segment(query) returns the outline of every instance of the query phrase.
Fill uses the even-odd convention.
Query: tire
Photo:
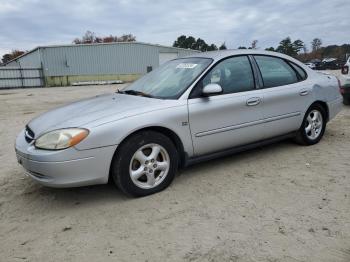
[[[308,110],[305,115],[301,126],[297,133],[296,139],[295,139],[297,143],[304,145],[313,145],[318,143],[322,138],[324,134],[326,127],[326,117],[327,115],[325,109],[321,105],[317,104],[313,104]],[[320,121],[321,118],[321,123]]]
[[[161,133],[153,131],[143,131],[133,135],[125,140],[119,147],[113,158],[111,168],[111,176],[117,187],[126,194],[137,197],[145,196],[159,192],[163,190],[170,185],[174,178],[178,167],[178,153],[174,144],[168,137]]]
[[[350,97],[343,97],[343,104],[346,105],[350,105]]]

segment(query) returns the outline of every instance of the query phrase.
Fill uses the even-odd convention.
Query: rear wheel
[[[119,148],[113,159],[111,173],[113,179],[118,188],[122,190],[125,193],[135,196],[144,196],[158,192],[166,188],[173,181],[178,165],[178,154],[172,141],[167,137],[160,133],[152,131],[143,131],[132,136],[122,143]]]
[[[318,143],[322,138],[324,134],[326,126],[326,113],[323,107],[317,104],[310,106],[304,117],[303,122],[297,134],[296,141],[301,144],[306,145],[312,145]]]

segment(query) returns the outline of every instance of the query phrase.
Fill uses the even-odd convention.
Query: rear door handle
[[[259,104],[260,104],[261,100],[259,97],[255,97],[251,98],[246,101],[246,105],[249,106],[255,106]]]
[[[299,96],[304,96],[308,95],[309,92],[307,91],[309,90],[303,89],[301,90],[300,90],[299,94],[301,95]]]

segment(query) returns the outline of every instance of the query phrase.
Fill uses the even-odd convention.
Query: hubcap
[[[306,135],[309,139],[314,140],[318,138],[322,131],[323,125],[323,118],[321,113],[317,110],[312,110],[308,115],[305,124],[305,131]]]
[[[162,183],[167,175],[169,171],[170,164],[170,160],[169,156],[167,152],[161,145],[155,144],[148,144],[143,146],[136,151],[131,160],[129,168],[129,174],[134,184],[139,187],[145,189],[150,189],[155,187]]]

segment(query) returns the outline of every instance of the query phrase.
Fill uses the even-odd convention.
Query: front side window
[[[177,99],[189,86],[209,65],[212,61],[212,59],[204,58],[184,58],[170,61],[160,66],[160,67],[141,78],[127,87],[127,88],[122,91],[126,93],[137,92],[152,97],[166,99]]]
[[[254,79],[252,69],[249,60],[247,56],[238,56],[236,57],[228,58],[216,65],[205,77],[202,81],[201,86],[203,87],[208,84],[213,83],[219,84],[222,88],[224,94],[234,93],[252,90],[255,89]]]
[[[296,73],[291,66],[290,66],[282,59],[276,57],[264,56],[254,56],[261,73],[263,79],[264,87],[267,88],[286,85],[291,84],[298,82],[298,78]]]

